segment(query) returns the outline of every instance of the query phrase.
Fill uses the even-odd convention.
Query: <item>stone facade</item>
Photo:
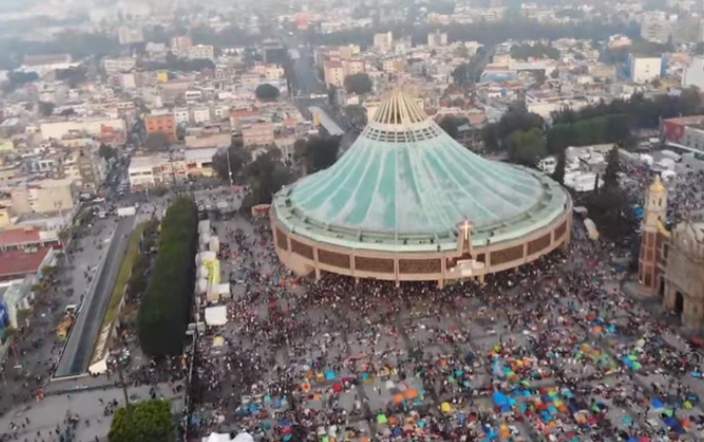
[[[572,207],[570,203],[563,214],[550,224],[517,240],[493,244],[489,246],[477,247],[472,245],[471,226],[467,221],[457,228],[462,233],[458,238],[457,249],[449,252],[429,253],[425,252],[397,253],[359,249],[350,249],[315,241],[288,230],[277,218],[273,207],[270,216],[276,251],[282,263],[295,273],[302,276],[311,274],[320,279],[322,272],[336,273],[356,278],[388,280],[398,283],[402,281],[437,281],[440,287],[452,280],[471,279],[484,280],[485,275],[517,268],[569,244],[572,219]]]
[[[662,298],[663,306],[679,315],[685,328],[693,332],[704,331],[704,223],[681,222],[671,232],[663,225],[664,215],[666,210],[667,192],[658,177],[649,189],[646,200],[645,215],[639,262],[639,281],[648,294]]]

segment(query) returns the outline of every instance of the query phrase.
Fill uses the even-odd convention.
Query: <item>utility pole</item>
[[[119,381],[124,395],[125,406],[129,417],[129,408],[130,406],[126,383],[125,384],[122,368],[119,359],[119,354],[115,354],[115,365],[117,369]]]
[[[233,183],[233,176],[231,168],[230,157],[230,147],[229,147],[227,148],[226,149],[226,155],[227,159],[228,175],[231,188],[234,184]]]

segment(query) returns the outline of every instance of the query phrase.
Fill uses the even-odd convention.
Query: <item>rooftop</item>
[[[6,279],[16,277],[21,277],[25,275],[35,273],[39,271],[42,264],[51,250],[50,246],[38,249],[36,252],[11,251],[0,253],[0,279]]]
[[[7,247],[22,244],[37,243],[41,239],[39,230],[31,228],[27,229],[21,228],[17,229],[0,230],[0,247]]]
[[[320,241],[351,247],[378,249],[427,250],[456,248],[457,225],[467,218],[473,225],[473,242],[478,245],[514,239],[544,226],[561,215],[569,203],[569,197],[559,185],[537,171],[482,158],[459,144],[422,112],[412,99],[397,90],[382,104],[365,129],[348,151],[330,168],[304,178],[278,192],[273,203],[277,217],[288,229]]]

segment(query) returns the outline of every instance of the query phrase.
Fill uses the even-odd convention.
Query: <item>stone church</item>
[[[683,221],[670,230],[666,227],[667,190],[657,175],[648,190],[646,196],[639,260],[639,281],[647,293],[661,298],[664,306],[680,316],[684,327],[691,332],[704,331],[704,222]]]

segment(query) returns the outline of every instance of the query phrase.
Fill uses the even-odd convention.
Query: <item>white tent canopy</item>
[[[203,438],[203,442],[254,442],[254,438],[248,433],[242,432],[233,439],[231,439],[229,434],[225,433],[211,433],[207,438]]]
[[[227,306],[213,306],[205,308],[205,321],[208,326],[219,326],[227,324]]]

